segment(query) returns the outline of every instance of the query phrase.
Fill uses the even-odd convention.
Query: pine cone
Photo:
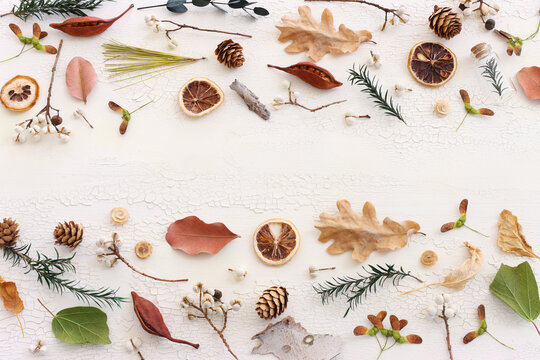
[[[437,36],[442,37],[440,38],[450,39],[457,35],[461,32],[462,26],[461,20],[457,13],[453,12],[451,8],[445,7],[440,8],[435,4],[433,14],[429,17],[430,29],[434,30]]]
[[[18,223],[10,218],[6,219],[5,217],[0,224],[0,247],[9,247],[13,246],[19,237]]]
[[[75,249],[79,245],[83,238],[83,234],[84,230],[83,226],[70,221],[70,222],[59,223],[55,229],[53,234],[56,240],[55,244],[59,245],[63,245]]]
[[[215,51],[215,55],[217,55],[217,58],[220,63],[224,63],[227,67],[232,68],[237,68],[243,65],[245,59],[242,52],[243,48],[240,44],[236,43],[230,39],[222,42],[218,45]]]
[[[259,299],[256,305],[256,310],[259,316],[263,319],[267,320],[275,318],[280,315],[284,312],[287,306],[288,298],[288,294],[287,290],[283,287],[278,287],[274,286],[270,288],[265,290]]]

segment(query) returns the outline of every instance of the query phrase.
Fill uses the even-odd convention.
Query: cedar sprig
[[[92,11],[99,7],[104,1],[114,1],[112,0],[21,0],[19,5],[14,5],[10,12],[0,15],[2,17],[10,15],[14,15],[24,21],[33,16],[41,20],[44,15],[60,15],[66,17],[70,15],[83,16],[87,16],[86,11]]]
[[[398,286],[401,280],[408,277],[415,279],[420,282],[423,281],[401,267],[397,268],[395,265],[387,264],[385,266],[381,265],[371,265],[362,268],[368,275],[363,275],[359,273],[355,276],[351,276],[335,277],[330,280],[313,287],[316,292],[321,295],[322,303],[327,304],[340,296],[345,296],[349,306],[344,315],[345,318],[350,311],[355,309],[370,293],[376,293],[378,287],[383,286],[387,280],[390,280],[394,286]]]
[[[67,272],[75,272],[76,268],[72,262],[74,255],[66,258],[61,257],[55,248],[55,256],[50,257],[37,251],[35,259],[30,255],[31,244],[16,247],[2,247],[4,260],[12,261],[13,266],[21,266],[27,270],[25,273],[32,271],[37,273],[39,283],[48,287],[48,288],[61,294],[65,291],[72,292],[78,299],[88,303],[93,302],[98,306],[109,305],[112,309],[113,305],[120,306],[121,302],[127,301],[124,298],[116,296],[117,291],[104,287],[94,290],[81,286],[79,281],[65,279],[61,277]]]
[[[483,65],[479,67],[482,69],[482,76],[488,79],[498,95],[502,96],[503,92],[507,89],[503,83],[503,77],[494,58],[491,58]]]
[[[380,86],[378,81],[375,76],[371,77],[368,69],[366,65],[362,65],[357,72],[354,67],[349,70],[349,81],[354,85],[359,85],[364,88],[360,91],[367,93],[372,98],[379,109],[383,110],[386,115],[395,117],[406,124],[401,112],[401,108],[398,104],[394,105],[392,97],[388,95],[388,89],[383,93],[382,86]]]

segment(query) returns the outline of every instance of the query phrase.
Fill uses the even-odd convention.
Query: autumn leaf
[[[517,74],[517,79],[527,97],[532,100],[540,100],[540,67],[536,66],[522,68]]]
[[[74,57],[67,66],[65,79],[68,90],[72,96],[81,100],[87,103],[87,98],[97,82],[97,75],[93,66],[89,61],[81,57]]]
[[[499,235],[497,242],[497,244],[503,251],[516,254],[516,255],[536,258],[540,258],[533,251],[531,246],[527,242],[521,231],[521,226],[518,221],[517,217],[513,215],[510,211],[505,209],[500,214],[500,218],[498,223]]]
[[[367,30],[354,31],[341,24],[338,31],[334,28],[333,14],[327,8],[322,12],[320,24],[312,15],[311,10],[308,6],[301,6],[297,9],[300,16],[297,20],[287,16],[282,17],[282,25],[275,26],[281,33],[278,39],[281,42],[293,41],[284,50],[289,53],[298,53],[307,51],[307,56],[316,62],[329,53],[334,55],[349,53],[356,51],[361,43],[368,41],[372,38],[372,34]]]
[[[190,255],[194,255],[202,253],[216,254],[231,241],[239,236],[230,231],[223,223],[214,223],[208,224],[201,220],[195,216],[190,216],[172,223],[169,227],[166,236],[167,242],[174,248],[185,252]]]
[[[449,272],[442,282],[429,284],[413,290],[409,291],[403,294],[408,294],[427,287],[435,285],[439,285],[458,290],[463,289],[466,285],[479,271],[483,263],[483,255],[480,249],[466,242],[463,244],[469,249],[470,257],[458,267]]]
[[[336,203],[340,214],[334,215],[323,213],[320,216],[321,224],[314,226],[322,232],[319,237],[319,241],[326,242],[333,239],[334,243],[327,248],[327,252],[331,254],[340,254],[350,250],[353,251],[352,255],[353,259],[361,262],[366,260],[373,251],[377,251],[381,252],[394,250],[403,247],[407,244],[409,235],[416,233],[420,229],[420,225],[413,221],[396,222],[388,218],[384,219],[382,224],[377,220],[375,208],[370,202],[366,202],[363,208],[363,214],[359,215],[352,210],[350,203],[346,200],[340,200]]]
[[[24,309],[24,305],[20,297],[15,283],[6,281],[0,276],[0,298],[2,298],[3,304],[5,309],[15,314],[20,325],[24,338],[24,332],[21,323],[17,315]]]

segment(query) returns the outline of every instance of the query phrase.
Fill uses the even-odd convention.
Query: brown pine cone
[[[243,48],[240,44],[236,43],[230,39],[222,42],[216,47],[215,53],[219,62],[225,65],[230,68],[237,68],[243,65],[245,59],[242,52]]]
[[[0,247],[10,247],[14,245],[19,237],[18,223],[10,218],[4,218],[0,225]]]
[[[452,11],[451,7],[444,7],[440,8],[435,4],[433,14],[429,18],[430,29],[434,30],[437,36],[442,37],[440,38],[450,39],[457,35],[461,32],[462,26],[461,20],[458,14]]]
[[[265,290],[259,299],[256,305],[256,310],[259,316],[263,319],[267,320],[275,318],[280,315],[284,312],[287,306],[288,300],[288,294],[287,290],[283,287],[278,287],[274,286],[270,288]]]
[[[53,234],[56,239],[55,244],[59,245],[63,245],[75,249],[79,245],[83,238],[83,234],[84,230],[83,226],[70,221],[70,222],[59,223],[55,229]]]

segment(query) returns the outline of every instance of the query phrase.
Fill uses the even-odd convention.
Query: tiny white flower
[[[372,57],[370,57],[367,62],[367,65],[370,66],[374,66],[375,64],[375,59]]]
[[[202,304],[202,307],[208,309],[213,305],[208,301],[204,301]]]
[[[157,19],[155,15],[153,14],[150,15],[150,20],[155,21],[157,21]]]
[[[451,295],[449,294],[443,293],[442,295],[444,298],[445,304],[446,304],[450,303],[451,299]]]
[[[376,61],[374,65],[375,68],[378,69],[382,66],[381,62],[380,61]]]
[[[147,14],[144,18],[145,22],[147,22],[151,21],[151,17],[148,15]]]
[[[22,126],[18,125],[14,128],[15,133],[21,133],[25,130]]]
[[[278,96],[274,98],[274,101],[278,103],[284,103],[285,101],[285,100],[282,96]]]
[[[444,298],[442,294],[437,295],[434,299],[435,303],[438,305],[442,305],[444,302]]]
[[[199,293],[200,289],[199,286],[195,285],[194,287],[193,285],[193,289],[192,287],[194,293]]]

